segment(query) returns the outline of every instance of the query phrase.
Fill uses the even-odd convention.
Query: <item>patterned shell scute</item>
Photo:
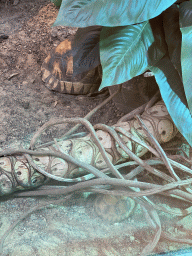
[[[16,162],[14,166],[15,176],[15,177],[17,181],[21,186],[26,187],[30,186],[30,168],[28,163],[24,160],[20,160],[16,161]]]
[[[142,116],[143,121],[146,122],[150,122],[153,127],[154,130],[152,134],[157,138],[160,143],[164,143],[167,142],[175,136],[177,132],[177,130],[167,110],[163,101],[159,101],[158,103],[146,111]]]
[[[65,160],[58,158],[54,158],[51,163],[50,170],[51,168],[51,174],[52,174],[59,177],[65,177],[66,174],[68,170],[68,164]]]
[[[12,192],[13,192],[13,185],[11,181],[7,175],[0,170],[0,195],[8,194]]]

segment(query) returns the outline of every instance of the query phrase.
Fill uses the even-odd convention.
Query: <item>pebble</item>
[[[23,86],[27,86],[28,82],[27,81],[23,81],[22,84]]]

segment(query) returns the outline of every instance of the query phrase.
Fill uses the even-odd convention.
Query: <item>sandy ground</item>
[[[92,109],[104,100],[102,98],[94,97],[64,95],[52,92],[46,89],[41,79],[40,67],[48,52],[70,35],[75,33],[75,29],[65,27],[51,28],[59,10],[47,0],[31,0],[10,1],[0,0],[0,34],[8,35],[8,39],[3,39],[0,43],[0,148],[16,144],[22,144],[27,145],[34,132],[43,124],[52,118],[84,116]],[[145,220],[141,209],[137,206],[133,214],[123,221],[118,223],[110,223],[100,218],[94,211],[94,198],[87,193],[74,195],[69,201],[45,208],[32,213],[13,230],[5,241],[2,256],[87,256],[136,256],[152,237],[153,233]],[[4,198],[0,204],[0,238],[9,227],[13,223],[27,211],[51,198]],[[180,236],[186,235],[185,230],[187,230],[187,238],[191,237],[192,220],[190,216],[186,219],[181,219],[176,223],[176,219],[162,213],[160,215],[163,221],[164,230],[173,235]],[[116,122],[122,114],[112,102],[103,108],[91,119],[92,123],[103,123],[112,124]],[[162,239],[155,251],[156,253],[188,247],[177,243],[169,243]],[[52,133],[48,132],[44,134],[42,140],[45,141],[57,133],[53,128]],[[57,135],[61,135],[67,129],[62,127]]]

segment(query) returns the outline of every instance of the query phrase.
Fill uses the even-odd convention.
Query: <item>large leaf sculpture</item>
[[[85,27],[89,26],[98,25],[110,27],[119,26],[124,26],[143,22],[148,20],[157,16],[173,4],[176,0],[119,0],[63,0],[60,9],[58,16],[54,25],[62,25],[74,27]]]
[[[163,32],[157,25],[161,18],[157,17],[150,22],[148,21],[144,22],[140,24],[132,25],[122,27],[108,28],[103,28],[101,32],[100,39],[100,56],[103,72],[102,81],[100,89],[104,88],[104,87],[122,83],[132,78],[141,74],[147,70],[151,65],[155,63],[164,56],[166,52],[166,48],[164,40],[164,36]]]
[[[149,48],[153,43],[154,39],[152,31],[150,25],[148,21],[140,24],[121,27],[109,28],[103,28],[101,33],[100,48],[100,57],[103,71],[102,82],[100,86],[100,90],[104,87],[122,83],[132,78],[141,74],[147,70],[148,64],[147,57],[146,55]]]
[[[186,2],[182,3],[179,9],[180,13],[180,24],[182,35],[181,60],[182,68],[182,74],[184,87],[186,96],[191,114],[192,114],[192,1],[189,2]],[[191,126],[189,126],[190,130]]]

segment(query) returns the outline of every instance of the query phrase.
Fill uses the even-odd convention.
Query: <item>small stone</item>
[[[22,84],[23,86],[27,86],[28,82],[27,81],[23,81]]]
[[[135,239],[135,237],[134,236],[130,236],[130,240],[132,243]]]

